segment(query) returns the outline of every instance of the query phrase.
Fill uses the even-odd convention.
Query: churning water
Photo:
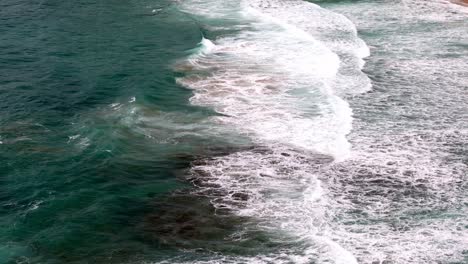
[[[5,263],[379,263],[466,263],[468,259],[467,160],[468,124],[468,9],[443,0],[345,1],[261,0],[102,1],[98,3],[8,0],[0,4],[1,22],[0,100],[0,262]]]

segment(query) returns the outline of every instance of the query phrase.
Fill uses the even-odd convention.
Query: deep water
[[[300,0],[175,1],[165,0],[94,1],[2,0],[0,4],[0,263],[395,263],[467,263],[467,254],[468,94],[466,64],[468,53],[468,10],[443,0],[313,1],[325,9]]]
[[[174,132],[170,122],[181,124],[211,115],[210,111],[188,105],[190,91],[174,83],[175,74],[169,66],[172,61],[185,55],[199,40],[199,30],[191,20],[176,10],[172,3],[164,1],[7,1],[0,2],[0,143],[0,263],[108,263],[122,262],[140,256],[165,254],[158,244],[146,240],[142,225],[146,214],[153,211],[151,203],[158,200],[172,190],[186,186],[177,180],[177,171],[187,167],[194,153],[201,153],[205,146],[193,141],[176,144],[170,142]],[[136,128],[135,123],[151,122],[136,120],[135,113],[143,112],[155,119],[155,124],[148,125],[158,137],[153,138]]]

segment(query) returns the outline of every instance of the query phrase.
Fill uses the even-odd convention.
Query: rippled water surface
[[[272,0],[91,1],[3,0],[0,5],[0,263],[379,263],[468,263],[467,157],[468,127],[468,9],[442,0],[330,1]]]

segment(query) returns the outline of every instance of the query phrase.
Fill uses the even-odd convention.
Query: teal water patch
[[[1,5],[0,44],[3,54],[0,60],[0,164],[0,263],[76,263],[123,262],[151,255],[167,254],[158,249],[158,242],[148,243],[143,237],[144,230],[138,227],[148,212],[155,212],[151,204],[176,189],[188,186],[178,180],[177,174],[186,168],[195,155],[206,151],[193,138],[203,138],[199,128],[186,125],[198,121],[203,122],[213,112],[188,105],[190,91],[176,84],[170,65],[173,60],[181,57],[200,40],[200,31],[191,19],[176,10],[170,1],[126,1],[76,1],[72,2],[50,1],[3,1]],[[186,134],[175,135],[180,130]]]

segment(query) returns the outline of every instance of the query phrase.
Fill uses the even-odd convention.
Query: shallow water
[[[226,2],[214,0],[102,2],[12,1],[1,2],[0,117],[0,263],[467,263],[467,172],[468,110],[466,60],[468,53],[468,10],[444,1],[314,1],[319,5],[297,0],[243,0]]]

